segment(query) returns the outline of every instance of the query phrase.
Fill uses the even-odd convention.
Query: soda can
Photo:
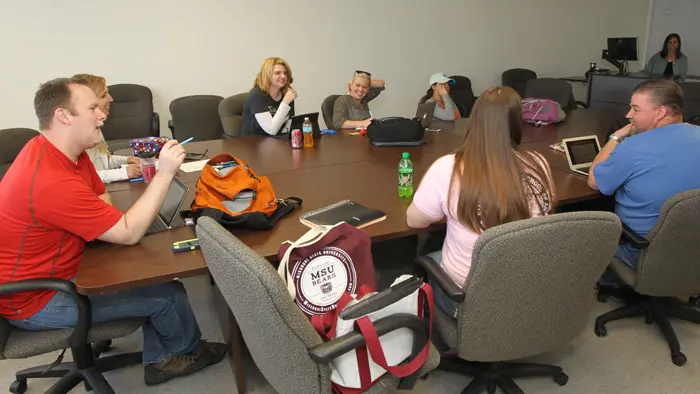
[[[298,129],[294,129],[291,133],[291,142],[292,148],[296,149],[303,148],[303,141],[302,132]]]

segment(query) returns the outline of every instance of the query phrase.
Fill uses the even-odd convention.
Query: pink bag
[[[558,102],[552,100],[532,98],[526,98],[522,100],[522,115],[523,121],[539,126],[542,125],[547,125],[563,121],[566,117],[565,113]]]

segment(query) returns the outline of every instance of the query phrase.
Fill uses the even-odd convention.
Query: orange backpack
[[[222,153],[209,160],[202,170],[202,174],[197,182],[195,198],[191,206],[192,211],[195,217],[210,216],[225,227],[244,227],[256,229],[271,229],[280,218],[302,204],[301,199],[294,197],[283,199],[277,199],[267,176],[259,176],[242,160],[226,153]]]

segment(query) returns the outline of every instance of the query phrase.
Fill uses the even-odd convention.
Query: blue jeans
[[[183,284],[176,281],[89,297],[92,308],[92,324],[128,318],[149,318],[142,327],[144,339],[142,360],[144,364],[152,364],[161,362],[174,355],[184,354],[194,351],[198,344],[201,334]],[[36,331],[69,328],[75,326],[78,316],[78,308],[73,299],[58,291],[55,296],[37,313],[24,320],[9,320],[9,322],[20,329]]]
[[[631,269],[636,271],[638,262],[639,250],[629,244],[618,244],[616,252],[616,257]],[[602,276],[598,281],[599,285],[608,286],[622,286],[624,284],[615,272],[609,267],[608,267]]]
[[[456,319],[458,311],[460,304],[456,302],[449,298],[437,284],[431,279],[429,282],[432,288],[433,288],[434,302],[440,309],[451,317]],[[442,256],[441,251],[436,251],[426,255],[434,260],[441,266],[442,260]]]

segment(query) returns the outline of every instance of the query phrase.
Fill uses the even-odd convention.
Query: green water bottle
[[[410,159],[408,152],[404,152],[398,166],[398,191],[399,197],[409,199],[413,196],[413,184],[412,180],[413,176],[413,165]]]

